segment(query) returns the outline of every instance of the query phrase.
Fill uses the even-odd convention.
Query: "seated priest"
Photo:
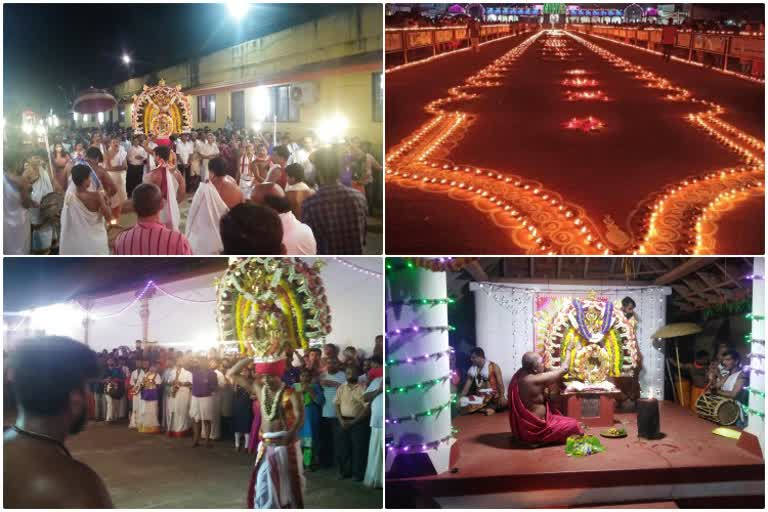
[[[498,365],[486,359],[483,349],[476,347],[469,353],[472,364],[467,373],[467,379],[459,396],[460,414],[468,414],[480,412],[486,415],[490,415],[506,406],[507,402],[505,396],[501,371]]]
[[[521,368],[512,378],[508,391],[510,409],[509,416],[512,434],[517,440],[535,446],[556,443],[564,443],[568,436],[582,434],[582,429],[577,420],[558,414],[552,410],[545,390],[549,385],[559,382],[568,371],[567,365],[557,370],[545,371],[541,355],[533,352],[528,352],[523,355]]]

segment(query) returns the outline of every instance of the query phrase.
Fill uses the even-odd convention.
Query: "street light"
[[[231,16],[238,22],[246,15],[250,5],[246,2],[241,0],[231,0],[226,2],[227,7]]]
[[[126,65],[130,64],[131,60],[130,56],[126,54],[123,54],[122,56],[122,60]]]

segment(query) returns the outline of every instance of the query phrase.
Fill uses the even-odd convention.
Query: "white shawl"
[[[200,255],[219,255],[223,250],[223,245],[220,234],[220,220],[229,210],[214,185],[209,182],[202,182],[194,196],[188,215],[185,234],[190,244],[193,254]]]
[[[109,255],[109,249],[107,232],[101,212],[91,212],[76,195],[76,189],[69,188],[65,196],[61,219],[60,255]]]
[[[178,183],[174,175],[170,170],[166,168],[167,193],[168,197],[164,200],[164,206],[159,215],[160,221],[166,228],[179,232],[180,220],[180,212],[177,197]],[[146,183],[154,183],[147,173],[142,180]]]
[[[25,255],[30,254],[31,238],[31,231],[30,214],[29,210],[22,205],[20,192],[17,190],[15,185],[4,174],[3,194],[4,198],[3,203],[4,208],[3,221],[3,240],[4,254],[9,255]]]

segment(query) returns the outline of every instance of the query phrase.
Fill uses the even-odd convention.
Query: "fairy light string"
[[[386,361],[386,366],[397,366],[405,364],[411,364],[429,361],[433,358],[438,359],[455,351],[451,348],[446,350],[417,356],[398,359],[391,358]]]
[[[452,394],[451,400],[439,406],[416,413],[407,416],[393,417],[389,417],[385,418],[385,423],[390,424],[401,424],[410,421],[418,421],[422,418],[433,418],[439,416],[442,411],[450,407],[457,402],[456,396]]]
[[[429,379],[418,383],[405,386],[386,386],[386,393],[390,394],[405,394],[413,391],[424,392],[428,391],[433,387],[448,381],[451,377],[453,373],[451,371],[449,374],[433,379]]]

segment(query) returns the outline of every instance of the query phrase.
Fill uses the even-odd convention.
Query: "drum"
[[[42,225],[48,225],[59,226],[61,214],[63,208],[64,196],[62,193],[56,192],[51,192],[42,197],[40,204],[40,219]]]
[[[124,393],[123,391],[123,387],[118,379],[110,379],[107,383],[105,387],[105,393],[114,399],[119,400],[123,397]]]
[[[739,405],[735,400],[717,395],[704,393],[700,396],[696,403],[696,411],[698,416],[718,424],[726,426],[735,424],[739,417]]]

